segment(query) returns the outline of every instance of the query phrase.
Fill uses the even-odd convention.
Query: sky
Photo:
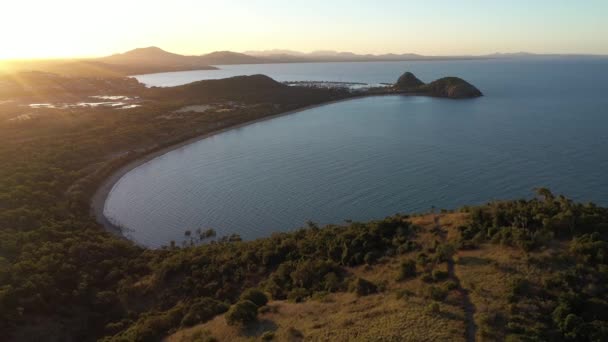
[[[241,51],[275,49],[286,49],[302,51],[325,50],[351,51],[357,53],[416,53],[428,55],[445,55],[484,54],[498,52],[571,53],[608,54],[608,0],[509,0],[426,0],[422,1],[364,0],[214,0],[176,0],[168,1],[146,0],[3,0],[0,4],[0,59],[102,56],[125,51],[138,47],[157,46],[172,52],[184,54],[200,54],[221,50]]]

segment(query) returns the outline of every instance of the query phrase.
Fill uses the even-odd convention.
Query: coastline
[[[213,136],[250,125],[269,120],[328,105],[367,97],[393,95],[402,95],[400,94],[365,94],[311,105],[245,122],[207,133],[185,140],[181,142],[146,154],[129,162],[113,172],[110,176],[105,178],[98,187],[91,199],[90,203],[91,213],[98,224],[102,225],[105,230],[119,237],[127,239],[138,245],[138,242],[131,239],[126,235],[122,228],[111,222],[104,214],[105,204],[107,199],[114,187],[122,177],[134,169],[170,152]]]

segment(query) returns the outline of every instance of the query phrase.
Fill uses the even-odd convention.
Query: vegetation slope
[[[62,341],[156,341],[178,332],[170,338],[191,338],[188,328],[194,326],[195,338],[254,338],[327,339],[471,339],[475,336],[489,340],[578,340],[599,341],[607,339],[606,295],[608,210],[590,203],[577,203],[542,188],[536,199],[495,202],[449,214],[416,217],[399,215],[371,222],[307,228],[254,241],[243,241],[235,235],[204,245],[169,246],[149,251],[105,232],[90,215],[89,199],[101,181],[115,169],[147,153],[205,133],[301,107],[354,96],[341,90],[287,87],[261,76],[212,81],[171,89],[137,90],[143,106],[122,111],[107,108],[31,109],[29,120],[11,121],[12,111],[25,110],[20,106],[2,106],[0,120],[0,334],[8,340],[27,341],[51,340]],[[209,104],[209,112],[180,111],[184,106]]]

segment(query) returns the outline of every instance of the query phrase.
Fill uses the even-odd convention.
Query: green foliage
[[[437,261],[440,262],[446,262],[450,260],[454,254],[455,252],[455,247],[450,244],[439,244],[436,249],[435,253]]]
[[[289,327],[287,332],[289,337],[292,339],[302,339],[304,336],[302,332],[298,330],[293,327]]]
[[[426,309],[426,312],[432,315],[437,315],[441,313],[441,309],[440,304],[436,302],[433,302],[429,304]]]
[[[311,291],[304,288],[294,288],[288,293],[287,298],[290,301],[297,303],[305,301],[311,295]]]
[[[433,270],[432,275],[433,280],[436,281],[442,281],[448,278],[449,275],[447,271],[437,270]]]
[[[377,292],[378,288],[376,284],[372,283],[372,282],[362,278],[356,278],[350,283],[349,287],[349,291],[354,292],[359,296],[364,296],[372,294]]]
[[[232,306],[228,311],[225,316],[226,321],[229,325],[244,324],[256,321],[258,312],[258,306],[254,303],[248,300],[241,300]]]
[[[265,293],[260,290],[256,288],[250,288],[243,292],[240,297],[241,300],[248,300],[252,302],[258,306],[259,307],[261,307],[267,304],[268,300],[268,298]]]
[[[173,308],[164,312],[153,312],[144,314],[132,325],[125,331],[113,338],[114,340],[121,341],[156,341],[160,340],[172,329],[178,326],[182,318],[184,309],[182,305],[178,305]]]
[[[399,272],[397,280],[403,280],[411,278],[416,276],[416,262],[413,260],[409,259],[405,261],[403,261],[400,265]]]
[[[228,310],[229,306],[222,302],[206,297],[195,300],[190,306],[188,310],[184,316],[181,322],[181,326],[191,326],[208,321],[217,315],[225,312]]]
[[[430,286],[428,289],[428,297],[436,301],[443,301],[447,297],[448,291],[445,289],[441,287],[435,286]]]
[[[270,341],[274,340],[275,336],[275,333],[271,331],[267,331],[263,333],[260,338],[261,338],[262,341]]]

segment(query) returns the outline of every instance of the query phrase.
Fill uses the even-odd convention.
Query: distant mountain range
[[[297,51],[276,49],[274,50],[248,51],[241,53],[229,51],[219,51],[197,56],[186,56],[168,52],[156,47],[141,48],[99,59],[101,62],[124,64],[139,63],[151,65],[181,65],[185,67],[218,65],[241,64],[290,63],[305,62],[337,62],[392,61],[441,60],[465,60],[507,58],[586,56],[582,55],[535,54],[526,52],[508,53],[498,53],[483,55],[431,56],[410,53],[398,54],[357,54],[350,52],[345,52],[326,50],[315,51],[307,53]]]
[[[218,64],[239,64],[262,63],[267,61],[256,57],[234,52],[226,51],[220,51],[198,56],[187,56],[168,52],[157,47],[148,47],[146,48],[138,48],[127,52],[106,57],[99,58],[98,61],[110,64],[135,64],[156,66],[163,65],[181,66],[185,68],[194,67],[202,69],[215,69],[209,65]]]
[[[279,50],[247,51],[243,53],[228,51],[218,51],[202,55],[183,55],[169,52],[157,47],[145,47],[105,57],[86,59],[38,61],[33,62],[25,61],[17,61],[12,63],[13,69],[17,71],[43,71],[66,75],[107,77],[178,71],[199,70],[216,70],[218,65],[245,64],[336,62],[404,61],[421,61],[466,60],[512,58],[527,58],[550,57],[554,58],[575,57],[607,57],[605,56],[581,55],[536,54],[524,52],[510,53],[497,53],[485,55],[437,56],[427,56],[413,53],[397,54],[357,54],[350,52],[328,51],[315,51],[307,53],[289,50]]]

